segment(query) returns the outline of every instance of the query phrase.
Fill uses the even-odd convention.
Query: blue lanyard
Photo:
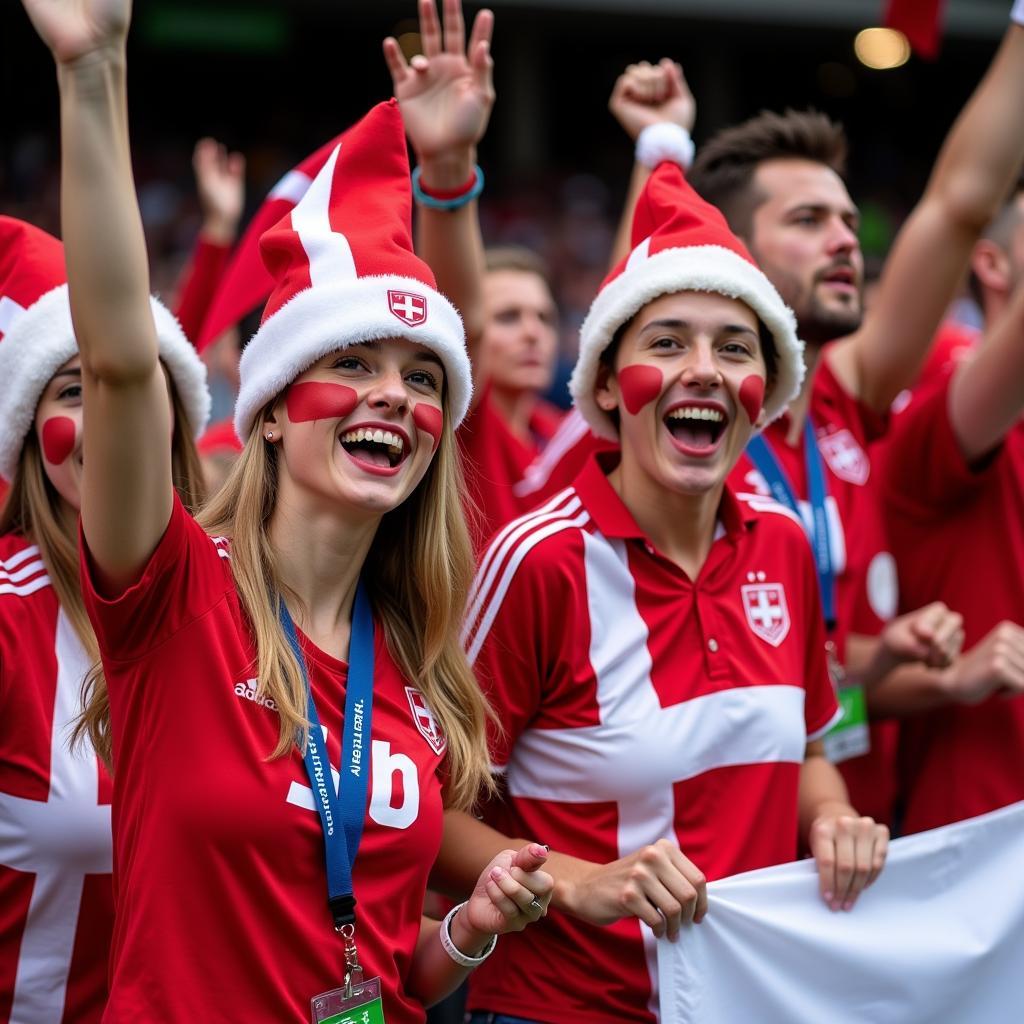
[[[333,785],[324,736],[314,702],[305,661],[291,617],[283,601],[279,600],[280,621],[301,669],[307,692],[307,715],[310,725],[304,760],[324,834],[328,889],[328,903],[337,929],[354,923],[356,902],[353,891],[352,872],[362,835],[368,786],[374,667],[374,624],[364,584],[360,581],[356,592],[352,620],[339,781],[337,789]],[[349,776],[352,782],[344,787],[346,800],[341,799],[342,784]]]
[[[809,416],[805,422],[804,437],[805,458],[813,525],[808,532],[814,555],[826,625],[831,631],[836,625],[836,580],[831,554],[830,534],[826,504],[827,488],[822,460],[812,422]],[[771,446],[761,434],[756,434],[748,443],[746,451],[757,469],[765,479],[776,501],[793,511],[806,528],[792,484]]]

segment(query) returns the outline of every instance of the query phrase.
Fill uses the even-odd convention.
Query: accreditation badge
[[[329,991],[315,997],[311,1001],[312,1024],[385,1024],[381,995],[381,978],[374,978],[367,981],[356,983]]]
[[[842,713],[840,720],[824,737],[824,746],[826,757],[833,764],[870,753],[870,735],[864,688],[860,685],[847,683],[845,671],[838,660],[834,645],[830,640],[826,645],[829,672],[835,686],[837,697]]]

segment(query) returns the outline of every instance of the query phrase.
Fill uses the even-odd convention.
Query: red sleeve
[[[176,314],[186,335],[193,344],[197,344],[202,326],[227,265],[231,247],[207,240],[200,234],[197,240],[191,259],[184,272],[178,295]]]
[[[227,560],[219,553],[220,549],[188,513],[176,495],[167,529],[147,563],[138,581],[119,594],[111,596],[101,591],[84,535],[80,534],[81,579],[84,601],[104,660],[132,661],[152,651],[184,627],[206,613],[234,586]]]
[[[883,454],[883,484],[885,499],[903,512],[918,519],[930,519],[946,514],[951,506],[977,493],[980,484],[998,461],[1003,446],[999,446],[982,461],[973,465],[967,462],[956,438],[949,412],[949,391],[953,376],[949,372],[915,395],[910,405],[897,417]]]
[[[820,739],[838,719],[840,711],[834,686],[828,668],[826,653],[826,635],[817,577],[810,548],[805,545],[799,552],[804,565],[805,625],[806,646],[804,683],[805,689],[805,723],[808,742]]]
[[[542,542],[522,557],[531,540],[527,533],[517,544],[506,545],[499,534],[482,561],[475,595],[471,600],[467,649],[479,681],[495,712],[489,735],[492,764],[504,767],[519,736],[527,727],[560,725],[583,688],[575,684],[575,666],[580,654],[574,645],[587,643],[586,631],[577,619],[580,587],[574,586],[572,565],[582,561],[582,541],[578,536],[553,538]]]

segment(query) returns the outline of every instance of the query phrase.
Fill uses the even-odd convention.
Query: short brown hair
[[[774,159],[803,159],[823,164],[842,176],[845,170],[847,143],[843,127],[816,110],[798,111],[787,109],[784,114],[766,111],[740,124],[723,129],[701,147],[687,176],[688,181],[702,197],[720,209],[735,232],[749,239],[753,214],[765,197],[758,194],[753,186],[753,177],[760,163]]]
[[[551,285],[548,267],[542,257],[532,250],[522,246],[508,245],[489,248],[485,249],[485,268],[488,273],[502,271],[515,271],[535,274],[543,280],[550,290]]]
[[[1022,212],[1018,205],[1018,200],[1024,192],[1024,171],[1023,169],[1010,191],[1003,206],[981,234],[980,239],[993,242],[1005,251],[1011,246],[1013,234],[1021,220]],[[971,266],[969,270],[967,285],[970,296],[979,308],[984,312],[984,287]]]

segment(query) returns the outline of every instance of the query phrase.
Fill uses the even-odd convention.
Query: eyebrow
[[[801,203],[788,210],[788,214],[791,215],[801,212],[809,212],[819,215],[826,215],[832,212],[834,208],[824,203]],[[838,210],[841,216],[854,218],[859,220],[860,216],[860,212],[857,207],[853,206],[852,207],[842,208]]]
[[[441,358],[431,351],[427,350],[415,354],[415,360],[428,362],[436,365],[443,370],[445,369],[444,363]],[[375,352],[379,352],[382,347],[382,342],[378,340],[369,340],[358,343],[359,348],[360,346]]]
[[[55,379],[59,377],[70,376],[81,378],[81,370],[72,368],[71,369],[61,370],[55,373],[52,379]]]
[[[690,329],[692,325],[687,321],[676,319],[662,319],[649,322],[641,329],[640,334],[644,334],[651,330],[662,329],[680,329],[685,330]],[[746,333],[758,338],[758,332],[744,325],[736,324],[723,324],[716,333]]]

